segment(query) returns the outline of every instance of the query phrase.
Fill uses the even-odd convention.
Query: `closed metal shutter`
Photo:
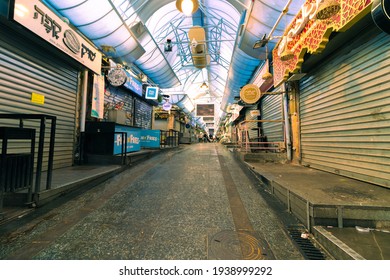
[[[135,121],[134,125],[141,128],[147,129],[151,129],[152,127],[152,115],[153,107],[145,102],[139,99],[135,99],[135,109],[134,113],[135,117]],[[176,124],[175,129],[180,132],[180,123],[179,121],[178,126]]]
[[[300,104],[302,159],[304,165],[383,186],[390,187],[390,50],[390,36],[383,33],[364,44],[356,44],[356,48],[341,51],[314,72],[309,74],[307,79],[301,82]]]
[[[248,130],[249,138],[250,141],[258,142],[259,133],[259,129],[258,122],[254,122],[259,119],[258,118],[257,116],[252,116],[250,111],[257,110],[257,105],[253,105],[255,106],[248,107],[246,108],[245,117],[246,122],[246,126]]]
[[[276,95],[267,95],[262,97],[261,104],[261,120],[267,120],[277,121],[283,120],[282,94],[278,94]],[[271,142],[284,142],[284,133],[283,122],[268,122],[264,121],[266,122],[262,122],[262,135],[265,136],[266,141]]]
[[[56,116],[57,120],[53,168],[71,166],[73,162],[75,135],[76,102],[78,82],[78,71],[54,55],[27,38],[18,35],[7,27],[0,24],[0,101],[0,113],[13,113],[44,114]],[[47,120],[45,148],[43,163],[43,170],[47,170],[47,160],[49,144],[50,121]],[[44,104],[40,105],[31,102],[31,92],[39,93],[45,96]],[[26,120],[23,125],[28,128],[36,128],[39,135],[39,121]],[[17,126],[19,121],[0,120],[0,125]],[[25,147],[23,143],[17,143],[10,148],[18,152]]]

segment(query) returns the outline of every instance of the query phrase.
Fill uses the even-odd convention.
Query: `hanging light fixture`
[[[179,11],[187,16],[189,16],[198,10],[199,4],[197,0],[177,0],[176,2],[176,6]]]
[[[200,87],[200,88],[204,90],[208,89],[208,87],[206,83],[204,81]]]
[[[267,70],[264,74],[263,73],[262,79],[266,81],[267,80],[272,79],[273,75],[270,73],[268,69]]]
[[[262,79],[266,81],[270,79],[272,79],[273,75],[269,72],[269,67],[268,50],[268,46],[266,43],[266,58],[264,66],[266,68],[266,72],[262,75]]]
[[[317,12],[316,17],[317,19],[322,20],[328,19],[330,18],[339,12],[341,8],[340,3],[339,3],[335,0],[324,0],[320,5]]]

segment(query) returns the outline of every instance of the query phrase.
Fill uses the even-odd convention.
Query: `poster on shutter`
[[[93,88],[92,105],[91,116],[97,118],[102,119],[104,116],[104,93],[105,87],[104,76],[102,75],[98,75],[94,74]]]

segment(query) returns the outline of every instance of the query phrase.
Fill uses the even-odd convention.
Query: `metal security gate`
[[[382,33],[362,45],[360,40],[352,50],[342,51],[316,70],[308,74],[308,78],[302,81],[300,87],[300,104],[302,164],[330,172],[368,182],[390,188],[390,46],[390,36]]]
[[[283,110],[282,97],[281,93],[276,95],[267,95],[261,98],[261,120],[269,120],[269,122],[265,121],[266,122],[261,123],[261,130],[262,134],[268,142],[284,142],[284,129],[283,122],[278,122],[283,119]]]
[[[36,43],[10,29],[6,26],[0,24],[0,101],[0,113],[44,114],[57,117],[53,168],[71,166],[73,162],[73,157],[76,111],[76,103],[78,83],[78,71],[73,67]],[[24,127],[37,129],[37,135],[39,128],[39,121],[25,120]],[[37,93],[44,96],[44,104],[39,104],[32,102],[32,93]],[[2,120],[0,126],[18,126],[18,121]],[[47,170],[47,152],[43,159],[43,170]],[[16,150],[27,148],[20,144],[12,147]],[[49,148],[48,140],[45,144],[45,151]],[[46,137],[48,139],[50,131],[49,127]]]
[[[256,122],[250,122],[258,120],[258,117],[253,114],[252,111],[257,110],[257,105],[253,105],[255,106],[248,107],[246,108],[245,117],[246,124],[248,132],[249,140],[252,141],[259,141],[258,136],[259,138],[259,130],[258,123]]]

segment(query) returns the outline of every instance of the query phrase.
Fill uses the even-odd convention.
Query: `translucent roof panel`
[[[186,16],[178,11],[174,0],[43,0],[68,19],[105,54],[116,62],[126,64],[136,72],[141,72],[148,77],[148,83],[160,86],[164,93],[171,96],[171,102],[180,106],[184,104],[215,103],[216,117],[222,115],[218,110],[225,111],[228,106],[235,102],[241,87],[248,83],[264,62],[265,56],[265,48],[252,48],[255,42],[265,36],[270,53],[286,27],[305,2],[305,0],[285,0],[281,1],[267,0],[197,0],[200,8],[190,16]],[[205,38],[203,44],[204,64],[198,65],[194,64],[194,47],[190,46],[189,29],[195,26],[203,27]],[[165,48],[169,39],[171,46],[171,50]],[[205,90],[199,87],[204,83],[208,86]]]

